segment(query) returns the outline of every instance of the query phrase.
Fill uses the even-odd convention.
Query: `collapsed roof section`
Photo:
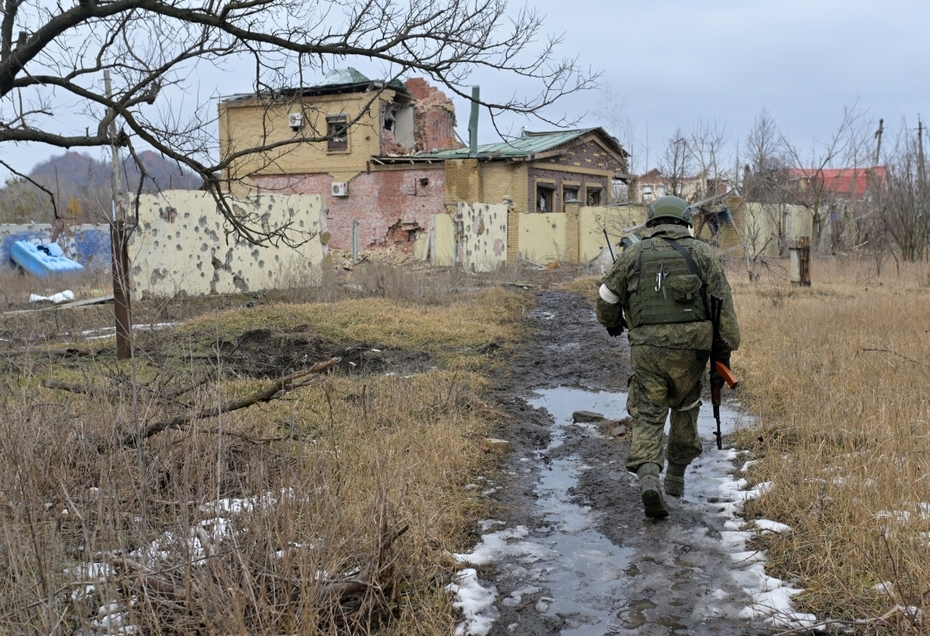
[[[335,69],[329,72],[319,84],[305,87],[284,88],[273,91],[237,94],[221,98],[220,103],[254,100],[258,98],[266,98],[285,100],[297,97],[310,97],[351,93],[359,93],[389,89],[395,91],[395,100],[399,102],[411,102],[413,98],[408,92],[404,84],[398,80],[384,81],[372,80],[352,67],[342,69]]]
[[[617,178],[626,179],[625,168],[629,154],[617,140],[600,127],[593,127],[563,131],[537,132],[523,131],[520,136],[513,139],[494,143],[478,145],[473,152],[467,147],[407,156],[389,156],[373,157],[373,162],[380,164],[399,163],[430,163],[473,158],[481,162],[490,161],[520,161],[529,162],[545,160],[564,154],[566,150],[580,143],[591,142],[601,147],[604,151],[613,156],[624,169],[617,174]]]

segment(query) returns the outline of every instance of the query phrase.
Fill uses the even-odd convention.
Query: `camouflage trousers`
[[[655,463],[664,468],[666,456],[670,462],[686,465],[701,454],[702,448],[697,422],[700,406],[701,378],[707,367],[708,354],[690,349],[674,349],[645,345],[636,345],[631,348],[631,365],[633,372],[629,386],[627,408],[632,420],[632,435],[631,446],[626,465],[629,470],[635,472],[642,463]],[[671,409],[670,430],[666,438],[664,427]]]

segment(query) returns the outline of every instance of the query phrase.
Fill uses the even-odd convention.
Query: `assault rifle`
[[[713,328],[713,343],[711,349],[709,377],[714,417],[716,421],[716,429],[715,433],[717,449],[722,451],[722,441],[720,407],[722,386],[725,382],[732,390],[738,387],[738,381],[726,363],[717,359],[717,352],[730,349],[727,342],[723,340],[720,334],[720,323],[723,301],[719,296],[712,294],[710,298],[711,302],[711,317]]]
[[[613,252],[612,245],[607,232],[606,228],[604,228],[603,231],[607,244],[611,258],[614,263],[616,262],[616,257]]]

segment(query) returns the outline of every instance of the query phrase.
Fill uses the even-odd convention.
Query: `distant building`
[[[884,165],[865,168],[816,169],[804,169],[792,168],[787,171],[789,180],[795,186],[794,191],[803,204],[816,196],[826,194],[833,200],[842,200],[848,202],[864,200],[872,192],[883,187],[887,174],[887,169]]]
[[[536,133],[526,132],[514,140],[478,146],[473,156],[455,137],[455,106],[443,93],[420,78],[385,83],[370,80],[353,69],[334,72],[317,86],[281,91],[274,95],[252,94],[228,97],[219,102],[221,159],[230,163],[223,176],[227,189],[237,195],[261,192],[321,194],[333,248],[349,248],[355,223],[361,247],[411,242],[429,227],[431,216],[453,211],[459,202],[498,203],[505,200],[518,212],[562,212],[564,201],[574,198],[588,205],[606,205],[615,179],[626,180],[628,153],[601,128]],[[236,156],[236,152],[263,145],[266,151]]]
[[[665,176],[659,169],[653,169],[642,175],[634,177],[629,189],[630,200],[635,203],[650,204],[658,198],[671,195],[678,196],[690,202],[698,198],[705,198],[725,195],[729,188],[728,182],[724,179],[717,179],[707,178],[704,173],[695,175],[676,177]]]

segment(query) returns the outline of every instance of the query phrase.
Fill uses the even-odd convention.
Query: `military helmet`
[[[665,196],[658,199],[650,206],[647,216],[647,225],[655,225],[658,219],[667,218],[685,222],[689,227],[693,225],[692,218],[692,213],[688,204],[682,199],[676,196]]]

